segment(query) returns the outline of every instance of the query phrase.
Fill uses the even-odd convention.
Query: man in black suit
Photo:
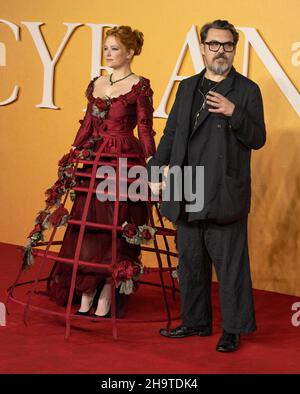
[[[220,295],[223,333],[217,344],[217,352],[232,352],[239,348],[241,333],[250,333],[256,329],[249,261],[247,237],[247,219],[250,209],[251,189],[250,166],[251,150],[261,148],[265,143],[266,135],[261,94],[257,84],[237,72],[232,65],[239,36],[233,25],[226,21],[217,20],[203,26],[201,30],[201,50],[206,67],[202,72],[181,82],[161,140],[156,153],[148,162],[148,171],[150,175],[153,168],[169,165],[170,169],[177,167],[184,169],[187,165],[192,169],[191,186],[195,191],[202,181],[196,171],[197,167],[204,166],[204,203],[199,210],[191,209],[191,200],[186,197],[181,201],[175,197],[176,188],[184,189],[184,183],[175,176],[168,180],[167,187],[171,190],[169,199],[162,202],[161,213],[177,225],[177,244],[179,255],[179,281],[181,297],[181,311],[182,325],[171,330],[161,329],[159,334],[171,338],[180,338],[193,335],[204,336],[212,335],[211,279],[213,262],[217,273]],[[150,187],[155,195],[162,189],[162,182],[156,182],[151,178]]]

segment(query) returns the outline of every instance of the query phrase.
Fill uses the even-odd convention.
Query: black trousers
[[[231,333],[249,333],[255,331],[256,326],[249,261],[247,234],[247,217],[230,224],[217,224],[212,221],[197,221],[191,222],[177,221],[177,244],[179,255],[179,282],[181,298],[181,316],[183,324],[189,327],[196,327],[206,325],[212,325],[212,306],[211,295],[212,263],[214,264],[219,285],[223,329]]]

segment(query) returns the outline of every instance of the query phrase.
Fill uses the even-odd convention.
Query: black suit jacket
[[[259,149],[265,144],[266,136],[261,93],[257,84],[240,74],[233,67],[227,77],[220,85],[217,91],[235,104],[235,108],[231,117],[209,112],[206,108],[201,112],[196,124],[193,125],[190,118],[194,92],[206,70],[181,82],[178,88],[175,101],[167,121],[163,136],[158,146],[156,154],[150,159],[147,166],[149,174],[152,166],[182,166],[188,154],[188,164],[194,166],[201,165],[201,158],[199,157],[201,132],[208,131],[218,146],[218,152],[211,152],[211,160],[214,165],[206,165],[204,169],[204,179],[210,179],[217,176],[216,167],[218,171],[218,183],[216,187],[216,193],[217,208],[212,212],[207,214],[206,219],[214,219],[218,222],[229,223],[247,215],[250,209],[251,191],[250,161],[252,149]],[[171,198],[170,201],[163,201],[161,207],[161,213],[172,221],[177,221],[183,205]],[[204,219],[200,211],[189,215],[189,220]]]

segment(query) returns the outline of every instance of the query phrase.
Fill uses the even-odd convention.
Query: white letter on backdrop
[[[53,102],[53,90],[54,72],[55,66],[69,39],[76,28],[82,25],[81,23],[62,23],[67,26],[67,31],[58,49],[53,58],[51,56],[46,45],[44,38],[40,30],[40,26],[45,23],[39,22],[20,22],[27,27],[32,37],[39,54],[44,67],[44,74],[43,93],[42,102],[35,106],[41,108],[46,108],[59,109]]]
[[[89,23],[85,25],[90,27],[92,31],[92,50],[91,73],[91,80],[95,77],[100,75],[100,74],[99,70],[106,69],[109,73],[113,70],[110,67],[102,66],[102,46],[103,28],[106,27],[113,27],[117,25],[113,24],[89,24]]]
[[[163,118],[167,118],[168,116],[166,112],[166,106],[170,96],[174,82],[176,81],[180,81],[188,77],[180,76],[178,74],[184,58],[187,49],[189,48],[192,60],[196,73],[199,73],[204,67],[202,56],[200,50],[200,46],[198,37],[195,25],[193,25],[187,34],[186,39],[181,50],[180,54],[168,84],[160,103],[157,109],[154,113],[154,117]]]
[[[245,35],[244,61],[243,68],[243,75],[247,76],[248,70],[248,63],[249,45],[251,44],[253,48],[267,69],[282,92],[298,115],[300,118],[300,94],[292,83],[279,64],[255,28],[241,27],[237,27],[237,29],[242,31]]]
[[[14,86],[13,91],[9,98],[0,102],[0,106],[6,105],[11,103],[15,101],[18,97],[19,88],[18,86]],[[19,27],[16,25],[8,21],[0,19],[0,23],[2,23],[6,25],[13,31],[16,41],[19,41]],[[0,57],[0,66],[5,66],[6,64],[6,56],[5,45],[2,43],[0,43],[0,52],[1,50]]]

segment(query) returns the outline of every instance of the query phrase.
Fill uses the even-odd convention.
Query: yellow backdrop
[[[299,225],[300,217],[300,107],[299,103],[300,73],[300,32],[299,28],[300,0],[255,0],[251,1],[233,0],[208,2],[200,0],[115,0],[111,2],[68,0],[37,1],[31,0],[0,0],[0,102],[7,100],[12,93],[15,85],[19,86],[18,98],[10,104],[0,106],[1,149],[1,221],[0,240],[7,243],[24,244],[26,236],[31,229],[36,212],[44,206],[44,191],[56,181],[57,161],[69,148],[79,125],[78,120],[82,118],[85,105],[84,91],[91,77],[92,29],[88,24],[127,24],[144,32],[145,40],[142,56],[135,58],[133,67],[135,72],[150,79],[154,93],[155,110],[159,106],[189,32],[194,24],[197,31],[206,22],[218,18],[227,19],[241,29],[241,40],[235,62],[237,70],[242,72],[246,54],[245,43],[254,39],[249,52],[248,76],[260,85],[263,95],[268,136],[267,144],[262,150],[253,153],[252,166],[253,194],[249,228],[250,249],[254,287],[279,292],[300,295],[300,229]],[[56,53],[67,31],[66,23],[81,23],[70,38],[55,67],[53,103],[61,109],[38,108],[43,96],[43,64],[28,28],[28,22],[43,22],[41,29],[51,57]],[[190,51],[187,49],[179,75],[188,76],[196,72]],[[282,75],[276,71],[275,62],[292,84],[283,91],[280,87]],[[164,127],[165,119],[155,118],[158,143]],[[245,31],[246,27],[255,29],[265,46],[260,53],[261,45],[252,34],[253,30]],[[14,24],[20,35],[18,41],[7,21]],[[173,91],[167,106],[167,113],[173,101]]]

